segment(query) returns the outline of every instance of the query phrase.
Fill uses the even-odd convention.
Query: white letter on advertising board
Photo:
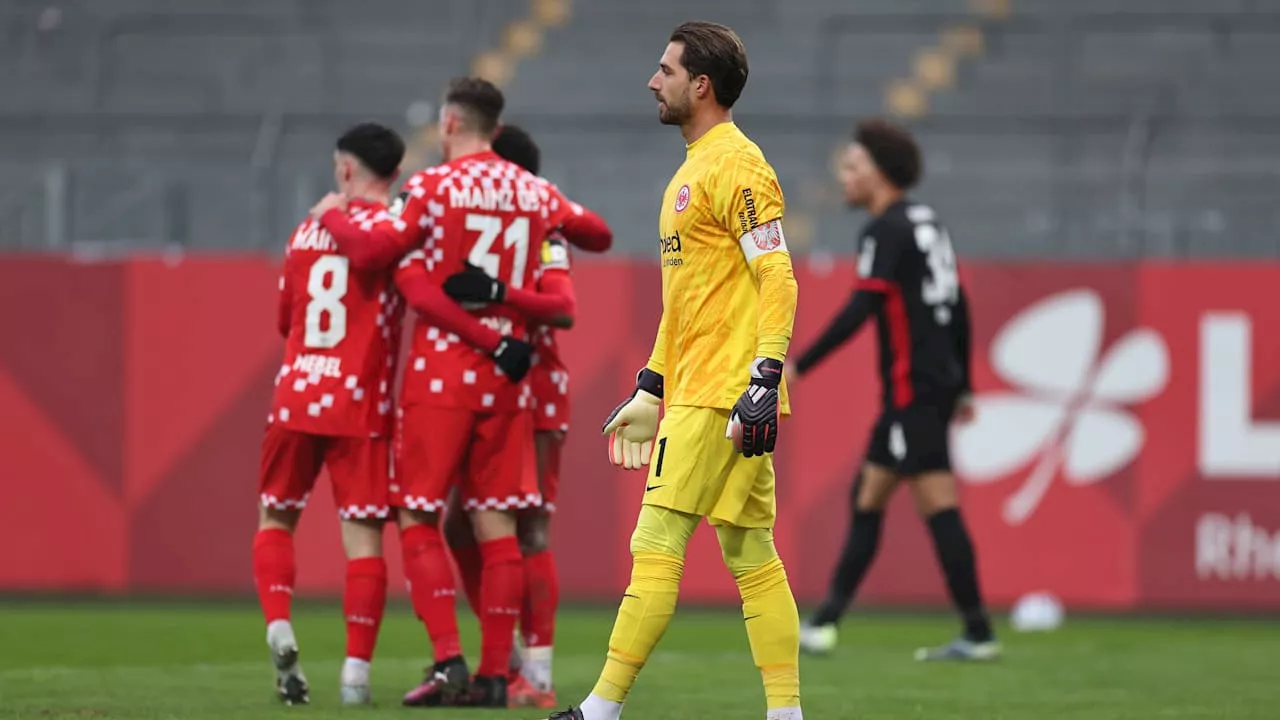
[[[1202,475],[1237,478],[1280,479],[1280,421],[1255,421],[1252,416],[1251,379],[1251,325],[1249,315],[1240,312],[1206,314],[1201,320],[1200,357],[1199,469]]]

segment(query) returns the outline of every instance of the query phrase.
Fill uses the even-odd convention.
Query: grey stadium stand
[[[576,3],[569,22],[548,32],[541,51],[521,61],[508,88],[509,118],[530,128],[543,144],[546,172],[576,198],[599,210],[617,227],[620,251],[650,253],[660,192],[684,153],[675,130],[659,126],[647,82],[671,28],[684,19],[710,17],[738,28],[749,48],[753,75],[735,117],[774,162],[793,210],[816,219],[815,249],[846,252],[859,220],[811,189],[829,185],[829,158],[858,116],[883,112],[886,84],[911,74],[915,55],[956,22],[984,30],[984,53],[960,62],[954,85],[931,94],[928,114],[914,123],[926,148],[928,178],[920,192],[945,214],[965,255],[994,257],[1263,256],[1280,251],[1280,81],[1280,0],[1013,0],[1008,18],[979,20],[967,0],[599,0]],[[159,0],[67,0],[52,18],[46,2],[15,0],[0,7],[0,90],[6,100],[0,107],[0,248],[38,250],[75,244],[110,249],[177,245],[200,250],[274,249],[310,201],[329,187],[329,143],[345,124],[368,117],[404,127],[406,106],[417,99],[433,102],[448,76],[467,73],[474,53],[497,42],[506,24],[527,12],[527,3],[496,0],[362,0],[232,0],[176,3]]]

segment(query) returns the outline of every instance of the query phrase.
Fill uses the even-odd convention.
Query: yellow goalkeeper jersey
[[[783,360],[791,334],[796,302],[794,279],[782,229],[785,202],[777,177],[758,146],[744,135],[734,123],[720,123],[687,148],[687,156],[664,192],[659,222],[663,301],[663,312],[649,368],[665,376],[665,404],[730,409],[748,385],[752,360],[761,355]],[[780,388],[780,414],[790,414],[786,383]],[[762,282],[771,272],[785,278],[785,283]]]

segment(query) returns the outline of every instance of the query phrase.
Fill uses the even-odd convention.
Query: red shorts
[[[390,458],[389,441],[384,438],[324,436],[299,432],[274,425],[268,427],[263,440],[259,487],[262,506],[282,510],[303,509],[323,466],[329,469],[335,504],[342,519],[386,518],[388,514],[388,481]]]
[[[538,484],[542,498],[542,507],[549,512],[554,512],[559,489],[561,462],[561,456],[565,438],[561,435],[536,439],[539,449],[538,458]]]
[[[540,502],[534,467],[532,419],[529,412],[487,413],[466,409],[419,405],[400,408],[398,415],[396,465],[391,487],[391,505],[417,510],[440,512],[445,508],[451,488],[459,486],[464,507],[468,510],[513,510],[537,506]]]
[[[568,392],[569,378],[568,372],[563,369],[549,369],[544,366],[535,366],[529,373],[530,386],[534,400],[534,431],[556,431],[567,432],[569,428],[570,409]]]

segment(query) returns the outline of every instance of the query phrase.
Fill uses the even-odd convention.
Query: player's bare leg
[[[993,660],[1001,653],[982,599],[978,581],[975,555],[972,542],[959,510],[956,477],[949,471],[921,473],[909,483],[918,512],[926,520],[951,598],[962,618],[964,631],[961,637],[944,646],[918,649],[915,656],[919,660]]]
[[[470,514],[464,510],[460,492],[456,490],[450,495],[449,504],[445,512],[443,522],[443,531],[449,550],[453,557],[458,568],[465,595],[471,609],[479,618],[481,576],[483,565]]]
[[[514,644],[514,634],[524,595],[524,568],[517,535],[517,517],[514,511],[479,510],[471,512],[471,520],[483,563],[480,599],[480,614],[482,642],[481,660],[473,681],[470,705],[481,707],[506,707],[508,703],[508,667]]]
[[[462,654],[455,607],[456,587],[439,523],[439,513],[399,508],[398,515],[405,572],[415,613],[424,624],[432,641],[435,662],[427,671],[423,682],[404,696],[403,703],[408,706],[429,706],[456,705],[468,695],[469,671]]]
[[[531,508],[520,513],[518,519],[518,536],[524,561],[525,595],[520,625],[523,644],[520,675],[509,689],[512,706],[548,708],[557,707],[557,701],[553,685],[552,668],[555,622],[559,596],[558,574],[550,546],[550,524],[552,513],[546,508]],[[565,436],[564,431],[539,431],[534,436],[540,488],[547,497],[548,477],[558,478],[560,454]]]
[[[882,529],[883,512],[901,480],[891,469],[872,463],[865,463],[854,485],[851,501],[852,517],[850,528],[832,579],[827,598],[801,630],[801,649],[808,653],[823,654],[831,652],[838,642],[837,624],[852,600],[876,556]]]
[[[343,705],[363,705],[371,702],[369,684],[370,666],[385,608],[387,589],[387,567],[383,557],[382,540],[383,519],[345,519],[340,523],[344,550],[348,560],[343,601],[347,635],[346,657],[340,676],[340,696]]]
[[[288,705],[309,703],[309,686],[298,662],[299,654],[298,645],[291,623],[291,604],[296,574],[293,535],[301,513],[299,509],[285,510],[260,506],[258,530],[254,540],[253,559],[255,582],[267,625],[266,637],[276,674],[276,690],[281,701]]]

